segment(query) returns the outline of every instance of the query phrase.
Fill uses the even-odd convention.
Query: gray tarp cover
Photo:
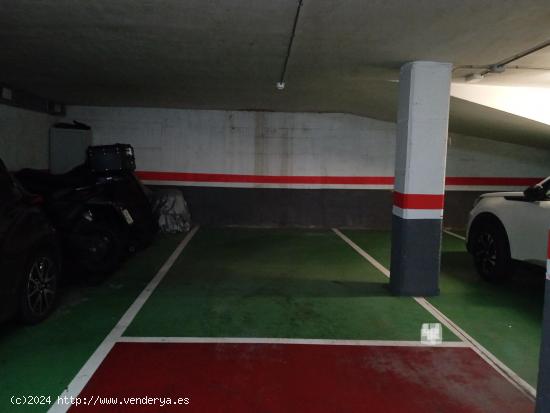
[[[186,202],[181,191],[177,189],[161,189],[155,191],[154,204],[154,208],[159,218],[158,217],[159,230],[164,233],[176,233],[189,231],[191,224],[191,216]]]

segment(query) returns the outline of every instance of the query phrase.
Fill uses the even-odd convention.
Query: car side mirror
[[[524,195],[527,201],[537,201],[544,200],[546,197],[546,192],[544,188],[540,185],[537,184],[529,187],[524,191]]]

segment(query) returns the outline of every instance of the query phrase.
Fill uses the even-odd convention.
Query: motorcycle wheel
[[[75,232],[81,240],[78,250],[77,259],[78,263],[84,271],[90,274],[106,274],[115,271],[121,263],[124,248],[123,237],[116,227],[102,222],[82,222],[75,228]]]

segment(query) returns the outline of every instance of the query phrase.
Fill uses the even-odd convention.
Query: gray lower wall
[[[294,226],[339,227],[380,229],[390,229],[392,216],[392,191],[386,190],[309,189],[231,188],[185,186],[177,187],[182,191],[191,211],[193,221],[202,225]],[[446,204],[444,226],[454,228],[462,228],[466,226],[468,212],[480,192],[460,191],[448,191],[446,195]]]

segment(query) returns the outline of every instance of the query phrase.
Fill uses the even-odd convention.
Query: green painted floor
[[[386,278],[377,271],[331,231],[275,229],[201,229],[142,309],[125,334],[131,336],[238,337],[272,337],[341,339],[419,340],[422,323],[437,321],[410,298],[392,297],[388,291]],[[448,330],[443,333],[445,339],[454,340],[454,335]]]
[[[466,251],[465,242],[449,235],[443,234],[442,268],[440,282],[441,293],[439,297],[430,298],[429,301],[525,380],[536,388],[541,328],[544,285],[544,277],[536,271],[518,266],[511,277],[504,282],[497,284],[488,283],[480,279],[475,270],[470,256]],[[385,266],[389,267],[391,250],[390,231],[361,231],[344,231],[354,241]]]
[[[201,228],[126,331],[127,336],[270,337],[342,339],[419,340],[421,323],[435,322],[434,318],[412,299],[391,296],[387,288],[387,279],[330,230]],[[0,412],[23,412],[46,411],[47,406],[17,407],[9,404],[10,395],[58,395],[63,390],[178,244],[182,236],[159,237],[152,247],[129,260],[119,272],[98,286],[82,285],[68,287],[60,307],[46,322],[34,327],[22,327],[13,323],[0,325]],[[499,285],[486,284],[477,277],[461,240],[445,235],[442,261],[441,296],[429,300],[528,382],[535,385],[540,334],[543,279],[532,273],[519,271],[508,281]],[[384,265],[389,266],[390,246],[389,231],[344,231],[347,235]],[[450,331],[444,330],[444,340],[457,340]]]
[[[23,327],[14,323],[0,325],[0,412],[38,412],[47,411],[48,407],[39,405],[15,406],[10,403],[10,396],[51,395],[53,400],[60,394],[115,325],[126,310],[168,257],[182,237],[178,236],[164,236],[158,238],[152,247],[134,256],[115,274],[100,285],[94,286],[84,283],[68,285],[58,308],[49,319],[38,325],[30,327]]]

